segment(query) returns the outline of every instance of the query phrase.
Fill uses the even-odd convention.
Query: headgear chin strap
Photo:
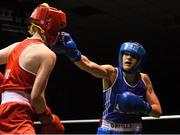
[[[124,43],[120,46],[119,53],[118,63],[119,67],[123,68],[122,67],[122,56],[124,52],[130,52],[128,53],[132,54],[137,57],[138,61],[138,62],[134,68],[133,71],[136,72],[140,72],[140,71],[142,67],[145,62],[147,54],[143,46],[136,42],[126,42]]]
[[[41,27],[44,31],[44,33],[47,39],[47,41],[46,41],[48,45],[52,45],[55,41],[61,28],[64,28],[66,25],[66,17],[65,13],[60,10],[55,9],[57,8],[49,7],[50,6],[46,3],[42,3],[44,4],[39,5],[32,13],[30,17],[30,22],[35,24]],[[31,32],[30,33],[31,35]]]

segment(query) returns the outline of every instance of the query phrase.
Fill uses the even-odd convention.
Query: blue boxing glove
[[[81,57],[81,53],[78,49],[75,42],[73,40],[70,35],[71,34],[69,34],[65,32],[61,32],[61,34],[58,40],[55,45],[53,45],[51,49],[57,54],[64,54],[66,56],[73,62],[79,61]]]
[[[119,97],[118,101],[119,107],[120,108],[122,112],[135,113],[140,113],[149,114],[151,112],[152,108],[150,104],[142,99],[136,95],[130,92],[126,92],[122,93]]]

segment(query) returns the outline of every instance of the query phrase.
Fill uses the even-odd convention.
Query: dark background
[[[130,41],[130,40],[138,42],[144,46],[148,54],[148,60],[143,70],[145,72],[150,76],[156,93],[162,105],[163,115],[176,115],[180,114],[179,95],[179,78],[180,68],[179,64],[180,60],[179,46],[180,24],[180,0],[44,0],[0,0],[0,48],[3,48],[14,42],[21,40],[29,36],[27,32],[28,17],[37,5],[43,2],[48,2],[50,5],[62,10],[67,14],[67,27],[62,30],[68,32],[69,32],[73,37],[82,53],[87,56],[90,60],[97,62],[99,64],[109,64],[117,66],[117,60],[119,49],[119,45],[126,41]],[[101,104],[102,102],[102,88],[101,79],[95,78],[89,74],[79,69],[65,57],[59,54],[56,65],[53,71],[48,84],[46,93],[47,101],[53,112],[60,116],[61,120],[76,119],[96,119],[100,117],[102,108]],[[172,127],[177,127],[177,121],[173,121]],[[2,73],[5,66],[0,66]],[[154,125],[152,123],[146,126]],[[69,131],[69,126],[66,127]],[[74,131],[70,128],[71,132]]]

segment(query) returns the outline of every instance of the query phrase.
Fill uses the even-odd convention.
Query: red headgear
[[[30,17],[30,22],[32,22],[37,25],[41,27],[44,31],[44,33],[47,39],[47,44],[50,45],[56,40],[58,33],[59,31],[60,33],[60,29],[66,26],[66,17],[65,13],[60,10],[55,9],[57,8],[49,7],[48,4],[44,3],[44,4],[39,5],[33,12]]]

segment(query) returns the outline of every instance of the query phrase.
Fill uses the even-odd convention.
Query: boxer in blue
[[[97,134],[123,134],[127,133],[129,134],[133,133],[135,134],[142,133],[142,121],[141,117],[145,115],[149,115],[151,116],[158,117],[162,115],[161,105],[155,93],[150,79],[148,75],[141,72],[142,67],[146,59],[146,52],[143,46],[136,42],[125,42],[120,46],[118,62],[119,62],[118,67],[115,67],[111,65],[100,65],[96,63],[89,60],[86,56],[81,54],[77,47],[75,43],[69,34],[64,32],[61,39],[57,42],[53,49],[57,53],[63,54],[67,56],[76,66],[85,71],[91,74],[95,77],[103,79],[103,109],[104,107],[102,118],[102,122],[98,128]]]

